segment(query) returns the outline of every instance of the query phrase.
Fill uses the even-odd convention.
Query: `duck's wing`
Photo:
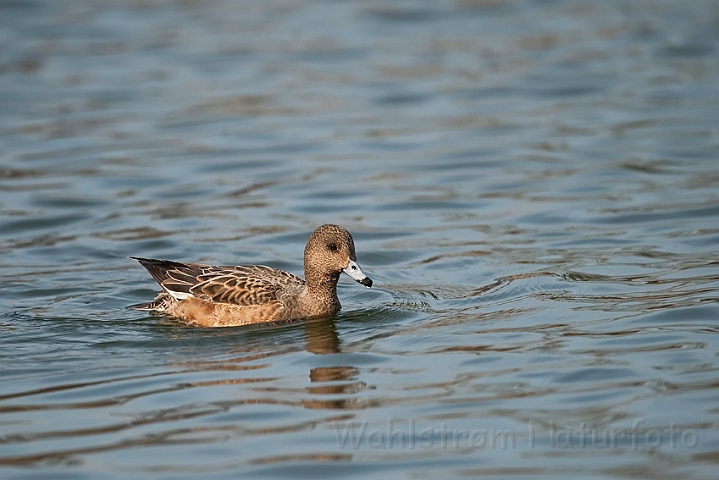
[[[212,266],[132,257],[140,262],[167,293],[180,300],[190,297],[195,297],[211,302],[250,306],[276,301],[284,289],[301,286],[304,282],[299,278],[286,272],[265,266]]]
[[[254,265],[250,266],[216,267],[210,267],[197,277],[200,282],[190,288],[190,293],[198,297],[215,302],[243,305],[257,305],[279,300],[284,290],[296,288],[304,283],[301,279],[289,273],[266,266]]]

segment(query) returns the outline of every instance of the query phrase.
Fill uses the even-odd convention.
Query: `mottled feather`
[[[178,299],[186,298],[188,294],[207,301],[247,306],[258,305],[278,300],[278,292],[284,288],[299,288],[304,285],[304,281],[292,274],[270,267],[258,265],[230,266],[211,266],[199,264],[131,257],[139,261],[167,293]]]

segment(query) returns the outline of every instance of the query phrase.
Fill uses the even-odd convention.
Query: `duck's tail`
[[[137,304],[132,305],[125,307],[129,309],[147,311],[153,311],[162,312],[166,310],[170,302],[174,300],[169,294],[163,291],[158,294],[153,301]]]

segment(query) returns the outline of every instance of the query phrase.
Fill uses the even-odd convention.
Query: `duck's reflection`
[[[339,353],[340,342],[335,325],[334,318],[332,316],[309,320],[305,321],[306,349],[308,352],[320,355],[325,354]]]
[[[363,402],[357,398],[350,395],[366,389],[365,384],[358,380],[359,370],[351,366],[329,366],[312,368],[309,373],[311,383],[316,384],[305,389],[313,398],[303,400],[304,408],[321,409],[353,409],[362,408]],[[339,353],[340,342],[333,317],[329,317],[305,322],[306,344],[307,351],[318,355]],[[322,399],[314,396],[342,395],[346,398]]]

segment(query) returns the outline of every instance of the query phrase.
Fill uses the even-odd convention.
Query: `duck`
[[[191,325],[205,327],[224,327],[294,320],[335,314],[342,308],[337,293],[337,285],[341,272],[368,288],[372,287],[373,281],[364,274],[357,261],[354,242],[350,233],[340,225],[326,224],[319,227],[310,235],[304,250],[304,279],[282,270],[262,265],[215,266],[138,257],[128,257],[139,262],[162,288],[153,301],[130,306],[128,308],[158,313],[176,318]]]

